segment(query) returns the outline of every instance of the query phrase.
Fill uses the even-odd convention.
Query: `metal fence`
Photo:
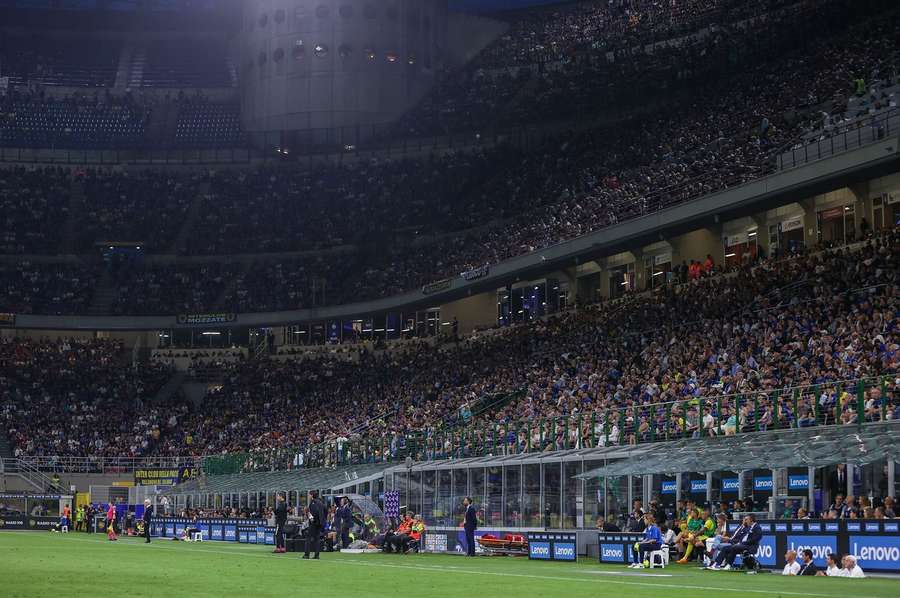
[[[15,460],[40,472],[59,473],[121,474],[132,472],[136,469],[176,468],[181,467],[201,467],[202,457],[187,456],[175,457],[70,457],[48,456],[25,456]]]
[[[411,434],[365,435],[323,443],[304,448],[299,447],[205,458],[204,470],[211,475],[302,467],[334,467],[354,464],[398,462],[410,458],[416,461],[520,454],[584,448],[638,444],[820,426],[862,426],[868,423],[900,419],[900,398],[896,394],[897,382],[892,374],[875,378],[839,381],[767,391],[758,391],[709,397],[687,397],[678,401],[602,409],[562,417],[528,418],[497,423],[479,422],[451,428],[436,428]]]
[[[787,170],[814,161],[826,158],[884,140],[900,130],[900,110],[892,108],[884,112],[859,119],[830,131],[824,130],[812,137],[808,136],[797,140],[792,147],[777,156],[777,165],[779,170]]]

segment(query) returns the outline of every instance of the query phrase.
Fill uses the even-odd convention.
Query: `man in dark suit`
[[[819,570],[813,560],[813,552],[809,549],[804,549],[802,552],[802,556],[803,564],[801,565],[801,569],[798,575],[805,576],[816,576]]]
[[[276,529],[275,530],[276,547],[274,553],[286,553],[285,542],[285,527],[287,520],[287,507],[284,495],[279,492],[276,496],[276,503],[274,511],[274,516]]]
[[[464,500],[465,512],[464,528],[467,547],[467,556],[473,557],[476,556],[475,547],[475,540],[474,533],[477,528],[477,513],[470,497],[466,497]]]
[[[338,529],[341,549],[348,548],[350,541],[350,532],[353,522],[352,508],[351,510],[349,498],[345,497],[341,499],[341,504],[337,511],[335,520],[340,522]]]
[[[316,491],[310,491],[310,503],[308,509],[308,518],[309,524],[307,532],[306,545],[306,549],[303,558],[310,559],[310,552],[314,552],[314,559],[319,559],[320,545],[320,539],[325,517],[324,506]]]
[[[145,543],[150,543],[150,529],[153,510],[153,507],[150,499],[145,499],[144,504],[144,509],[143,518]]]
[[[735,532],[730,540],[731,544],[720,548],[716,561],[711,568],[716,569],[720,568],[724,562],[725,565],[724,570],[730,570],[736,557],[746,552],[755,553],[762,538],[762,529],[756,521],[754,516],[749,514],[744,517],[741,525]]]

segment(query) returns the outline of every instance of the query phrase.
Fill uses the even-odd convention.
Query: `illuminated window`
[[[376,56],[375,50],[371,47],[367,47],[363,52],[367,59],[371,61],[375,60]]]
[[[315,56],[321,58],[326,56],[328,52],[328,47],[323,44],[317,44],[314,49]]]
[[[392,63],[397,62],[398,58],[398,54],[391,52],[387,52],[386,57],[387,61]]]
[[[410,55],[408,58],[408,64],[410,65],[414,65],[416,61],[416,59],[414,55]]]

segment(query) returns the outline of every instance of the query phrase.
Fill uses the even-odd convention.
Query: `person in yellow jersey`
[[[686,542],[686,546],[684,556],[677,562],[680,564],[686,564],[690,559],[693,550],[696,548],[698,553],[697,559],[702,563],[702,557],[706,550],[706,541],[715,535],[716,531],[716,525],[711,517],[708,509],[703,509],[697,520],[700,524],[699,529],[693,533],[693,537],[689,536]]]

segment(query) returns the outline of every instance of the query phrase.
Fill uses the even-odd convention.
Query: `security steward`
[[[277,554],[286,553],[285,542],[285,527],[287,520],[287,505],[283,494],[279,493],[276,496],[276,502],[274,510],[276,547],[273,552]]]
[[[325,517],[324,506],[318,495],[317,491],[310,491],[310,502],[308,508],[308,518],[309,524],[307,532],[305,555],[301,558],[306,559],[310,559],[310,552],[314,553],[313,559],[319,559],[320,545],[320,541]]]

